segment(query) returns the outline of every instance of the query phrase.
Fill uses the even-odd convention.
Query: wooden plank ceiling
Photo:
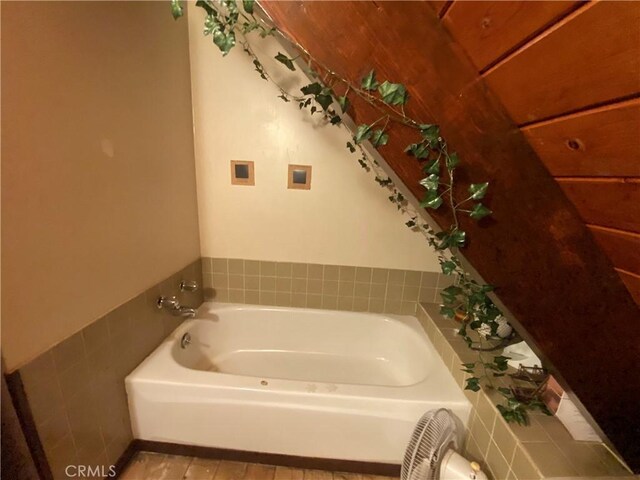
[[[267,1],[259,2],[276,24],[324,63],[356,83],[373,67],[381,79],[404,82],[412,99],[406,109],[410,116],[439,124],[448,144],[463,158],[466,180],[491,182],[487,203],[495,214],[479,224],[467,220],[462,225],[472,239],[462,253],[486,281],[498,286],[497,297],[512,315],[514,321],[552,365],[568,387],[573,390],[631,467],[640,472],[640,414],[640,382],[627,371],[640,359],[640,311],[628,292],[638,295],[640,211],[639,154],[640,2],[604,2],[591,4],[572,2],[291,2]],[[394,127],[387,145],[378,150],[416,198],[423,196],[421,165],[401,153],[404,147],[415,140],[410,132]],[[354,98],[352,115],[358,123],[375,121],[378,116],[366,103]],[[443,227],[449,225],[449,214],[439,210],[430,214]]]
[[[459,2],[432,5],[453,37],[464,49],[478,71],[499,98],[542,161],[575,206],[597,241],[612,262],[636,302],[640,305],[640,266],[637,260],[640,245],[640,5],[623,2]]]

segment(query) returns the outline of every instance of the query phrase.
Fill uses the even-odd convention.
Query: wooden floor
[[[398,480],[392,477],[313,470],[306,470],[270,465],[213,460],[193,457],[180,456],[143,452],[138,452],[118,479],[125,480]]]

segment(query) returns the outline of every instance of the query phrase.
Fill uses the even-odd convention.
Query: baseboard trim
[[[125,450],[116,461],[113,465],[115,471],[115,475],[106,478],[111,478],[115,479],[119,478],[134,456],[139,450],[134,438],[129,444]]]
[[[132,443],[134,451],[131,455],[137,451],[143,451],[175,455],[180,455],[223,460],[268,464],[298,468],[344,472],[397,477],[400,473],[400,465],[383,463],[333,459],[304,457],[280,454],[244,451],[170,443],[136,439]]]

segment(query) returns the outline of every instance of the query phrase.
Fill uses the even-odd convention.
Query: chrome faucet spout
[[[194,308],[183,306],[181,306],[179,302],[175,296],[168,297],[160,296],[157,301],[157,307],[160,309],[164,308],[169,311],[172,315],[177,316],[193,318],[196,314],[197,310]]]
[[[178,316],[191,318],[195,317],[197,311],[195,308],[187,307],[180,307],[179,310],[172,312],[175,316]]]

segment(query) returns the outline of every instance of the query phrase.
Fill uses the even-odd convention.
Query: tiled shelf
[[[481,463],[494,480],[534,480],[558,478],[567,479],[609,479],[626,480],[637,479],[615,455],[602,443],[575,441],[557,418],[538,413],[530,415],[531,424],[527,426],[506,423],[495,407],[502,397],[494,390],[484,388],[478,392],[463,390],[473,407],[464,448],[467,456]],[[470,375],[461,370],[461,363],[476,361],[478,354],[468,349],[464,341],[457,334],[457,323],[439,314],[439,305],[434,303],[419,303],[417,315],[431,341],[462,389]],[[498,379],[498,384],[505,381]]]

